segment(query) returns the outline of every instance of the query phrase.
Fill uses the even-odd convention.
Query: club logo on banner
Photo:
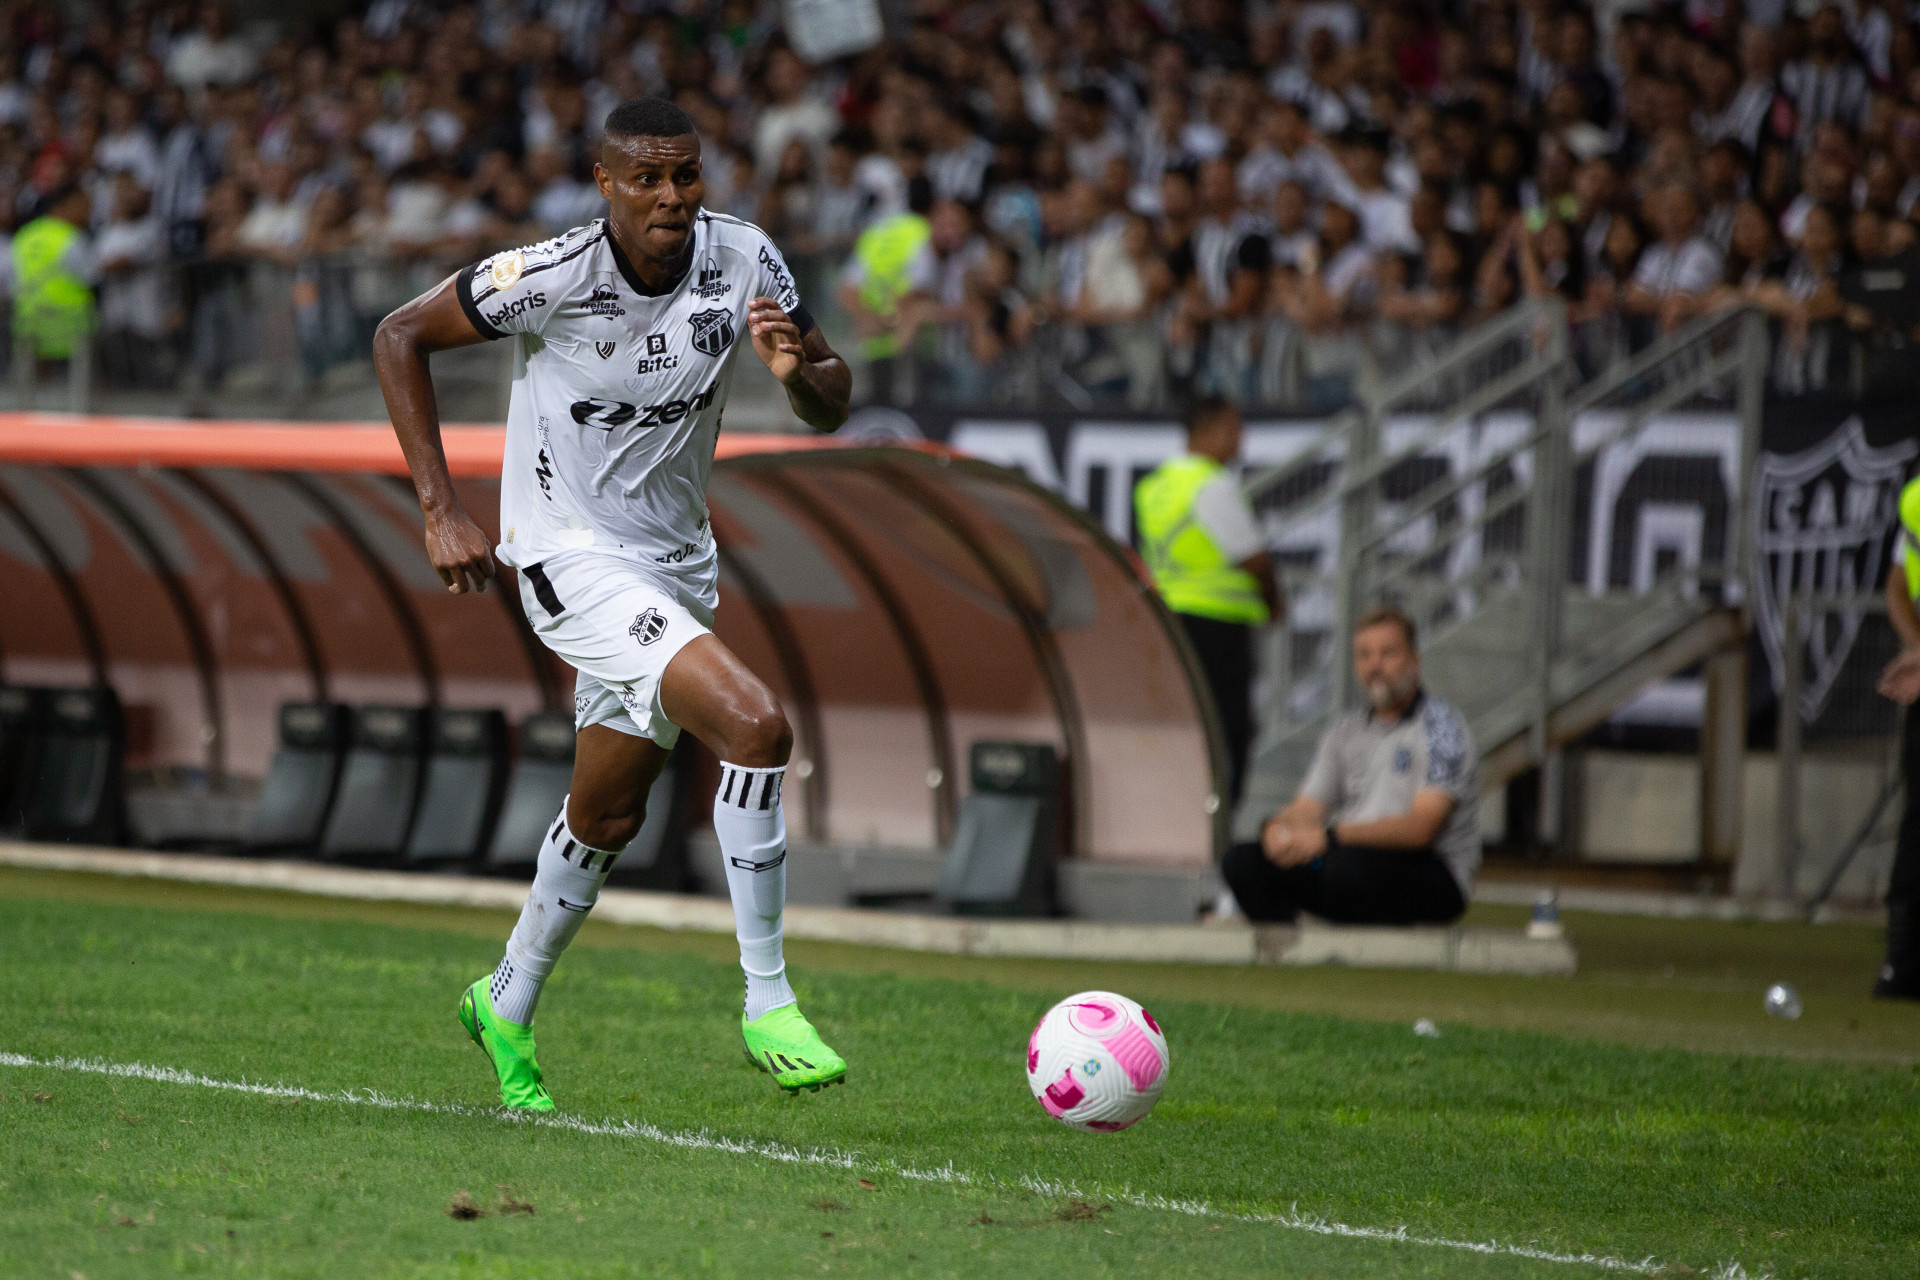
[[[1888,569],[1887,547],[1907,464],[1920,446],[1910,440],[1878,449],[1869,445],[1861,419],[1855,415],[1815,448],[1788,455],[1762,452],[1756,469],[1754,611],[1776,693],[1784,684],[1785,609],[1791,594],[1837,597],[1877,591]],[[1858,610],[1817,613],[1807,619],[1805,679],[1800,708],[1804,722],[1819,716],[1858,636],[1864,615]]]

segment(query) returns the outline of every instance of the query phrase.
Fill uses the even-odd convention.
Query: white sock
[[[560,956],[573,939],[594,903],[619,851],[594,850],[575,839],[566,825],[565,802],[539,852],[535,877],[526,902],[488,989],[495,1014],[508,1022],[530,1026],[542,987]]]
[[[712,818],[723,856],[745,976],[745,1015],[750,1020],[797,1000],[785,976],[782,946],[782,919],[786,880],[786,841],[780,788],[785,767],[750,769],[724,762]]]

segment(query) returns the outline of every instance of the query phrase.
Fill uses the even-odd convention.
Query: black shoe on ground
[[[1914,907],[1908,904],[1888,904],[1887,946],[1886,957],[1871,993],[1874,998],[1915,1000],[1920,1002],[1920,937],[1917,933]]]

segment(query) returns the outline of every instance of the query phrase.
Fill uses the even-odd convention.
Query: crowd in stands
[[[1205,391],[1252,403],[1337,404],[1366,356],[1390,366],[1436,349],[1465,327],[1531,296],[1568,304],[1584,364],[1597,369],[1713,308],[1754,302],[1773,318],[1776,391],[1844,393],[1901,364],[1920,314],[1914,211],[1920,200],[1920,26],[1894,0],[1688,0],[1672,5],[1545,0],[900,0],[886,4],[887,44],[816,67],[788,47],[779,0],[382,0],[337,21],[307,25],[297,12],[241,30],[219,4],[97,0],[84,21],[43,0],[0,0],[0,219],[15,230],[82,190],[106,377],[122,385],[217,384],[247,362],[272,299],[284,297],[307,378],[356,362],[385,310],[488,249],[550,236],[603,210],[591,176],[601,118],[623,98],[663,94],[687,109],[703,135],[708,207],[760,222],[787,251],[817,312],[833,303],[878,397],[1159,406]]]

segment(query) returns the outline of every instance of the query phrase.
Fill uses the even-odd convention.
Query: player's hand
[[[450,509],[426,512],[425,543],[430,560],[451,594],[463,594],[469,590],[485,592],[488,581],[496,575],[488,538],[466,512],[456,505]]]
[[[1909,648],[1893,659],[1883,671],[1877,686],[1880,694],[1903,706],[1911,706],[1920,699],[1920,648]]]
[[[749,333],[755,353],[777,379],[785,384],[805,361],[800,331],[774,298],[759,296],[750,300],[748,320]]]

